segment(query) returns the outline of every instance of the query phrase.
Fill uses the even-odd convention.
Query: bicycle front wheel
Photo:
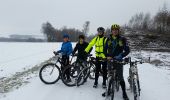
[[[77,67],[73,65],[70,65],[66,67],[63,72],[61,76],[63,83],[68,86],[71,87],[76,85],[76,79],[78,75],[78,74],[80,71],[81,70]]]
[[[91,63],[90,66],[90,70],[89,79],[90,79],[94,80],[95,78],[95,73],[96,67],[95,69],[95,64]]]
[[[135,79],[133,79],[133,88],[134,100],[139,100],[139,96],[138,85],[137,87],[138,83],[137,85],[137,80]]]
[[[39,73],[39,77],[42,82],[46,84],[53,84],[57,82],[60,78],[60,76],[61,72],[59,67],[55,64],[51,63],[47,64],[46,64],[40,69]]]
[[[111,84],[111,100],[114,100],[115,86],[115,81],[112,80],[110,84]]]
[[[89,77],[90,73],[90,67],[87,67],[83,69],[79,74],[77,78],[77,79],[76,83],[77,81],[76,85],[78,86],[82,85],[86,82],[88,77]]]
[[[116,87],[116,90],[118,93],[120,85],[118,77],[116,77],[116,83],[115,81],[116,85],[115,83]]]

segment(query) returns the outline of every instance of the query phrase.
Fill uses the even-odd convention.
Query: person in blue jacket
[[[67,66],[68,64],[69,66],[69,57],[73,50],[72,48],[72,44],[69,39],[69,35],[65,34],[64,36],[63,34],[63,42],[60,50],[56,52],[54,52],[54,54],[57,53],[61,53],[62,55],[62,62],[64,66],[63,67]],[[67,79],[69,79],[69,72],[67,72]],[[63,68],[60,69],[63,70]]]
[[[69,58],[69,56],[72,52],[73,51],[72,46],[72,45],[69,39],[69,35],[65,34],[64,36],[63,34],[63,42],[60,50],[58,51],[57,52],[57,53],[61,53],[64,58],[67,57],[65,58]]]

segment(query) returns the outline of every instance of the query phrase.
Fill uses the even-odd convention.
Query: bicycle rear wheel
[[[55,64],[51,63],[47,64],[43,65],[44,66],[40,69],[39,73],[39,77],[42,82],[46,84],[53,84],[57,82],[60,78],[60,76],[61,72],[59,67]]]

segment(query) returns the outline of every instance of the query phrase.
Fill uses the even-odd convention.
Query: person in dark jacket
[[[86,61],[87,59],[87,53],[83,50],[85,50],[89,43],[85,41],[85,36],[83,35],[79,35],[79,40],[74,49],[72,53],[74,56],[75,54],[78,50],[78,54],[77,57],[79,60]],[[91,48],[90,52],[92,50]]]
[[[64,66],[62,67],[67,67],[65,66],[69,65],[69,56],[72,52],[73,50],[72,49],[72,45],[69,39],[69,35],[65,34],[64,36],[63,34],[63,42],[61,48],[61,49],[56,52],[53,53],[61,53],[62,55],[62,62]],[[71,72],[67,72],[67,78],[69,81],[69,73]],[[63,70],[63,68],[60,69]]]
[[[120,34],[120,26],[116,24],[115,24],[111,26],[111,34],[106,43],[105,50],[106,52],[107,50],[107,58],[108,60],[113,59],[117,60],[118,61],[122,61],[122,59],[128,55],[130,51],[128,44],[125,37],[122,37]],[[123,96],[124,100],[129,100],[127,95],[126,90],[125,83],[123,75],[123,65],[119,63],[109,64],[109,61],[108,64],[108,73],[110,69],[111,71],[111,66],[114,66],[116,68],[118,77],[120,82],[121,87],[123,92]],[[101,94],[104,96],[105,96],[105,94]]]

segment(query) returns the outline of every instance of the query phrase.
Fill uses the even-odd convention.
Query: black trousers
[[[63,71],[65,67],[66,68],[69,64],[69,56],[63,55],[62,58],[62,62],[63,66],[61,67],[61,71]],[[70,77],[70,70],[67,70],[66,75],[67,75],[67,79],[71,78]]]
[[[95,78],[95,84],[98,84],[99,73],[102,72],[103,76],[103,84],[106,84],[107,74],[107,61],[101,61],[99,60],[101,59],[96,57],[96,65]],[[101,69],[102,67],[102,71]]]

